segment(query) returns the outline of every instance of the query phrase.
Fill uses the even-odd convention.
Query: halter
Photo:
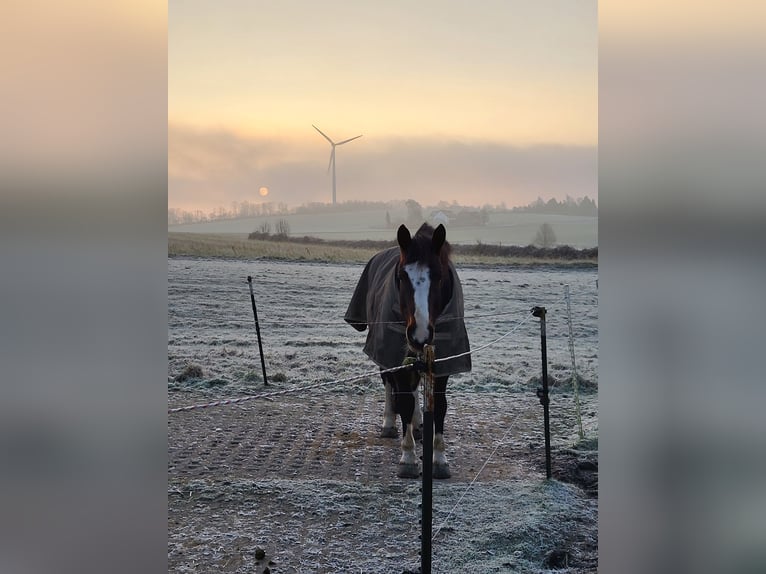
[[[434,378],[433,365],[435,358],[435,346],[431,344],[425,344],[422,353],[417,353],[413,355],[408,354],[403,361],[402,365],[412,365],[412,367],[422,378],[425,373],[423,388],[423,397],[425,410],[433,412],[434,400]]]

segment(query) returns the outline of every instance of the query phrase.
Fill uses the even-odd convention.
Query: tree
[[[290,229],[289,222],[285,219],[279,219],[276,224],[275,229],[275,235],[279,237],[288,237],[290,233]]]
[[[422,210],[422,206],[416,201],[411,199],[407,199],[405,203],[407,208],[407,222],[414,226],[419,227],[424,221]]]
[[[536,245],[545,248],[553,247],[557,241],[555,234],[552,227],[549,223],[544,223],[539,227],[534,240],[534,245]]]
[[[593,214],[593,215],[597,214],[598,210],[595,201],[587,196],[585,196],[579,203],[578,205],[580,212],[590,215]]]
[[[550,213],[558,213],[560,210],[560,205],[556,199],[552,197],[546,202],[545,206],[545,210]]]

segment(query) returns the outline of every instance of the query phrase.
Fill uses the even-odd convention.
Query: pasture
[[[395,228],[386,228],[385,211],[358,211],[347,213],[336,213],[279,215],[170,226],[168,231],[207,234],[232,234],[244,237],[251,232],[258,230],[264,222],[269,222],[273,230],[278,220],[283,219],[289,223],[291,236],[310,236],[328,240],[340,239],[349,240],[369,239],[374,240],[391,240],[395,235]],[[456,244],[484,243],[510,245],[526,245],[531,244],[540,225],[547,222],[552,226],[559,244],[580,248],[590,248],[598,245],[598,217],[585,216],[545,215],[540,213],[490,213],[488,225],[460,227],[447,224],[449,242]],[[406,214],[391,213],[392,222],[404,218]]]
[[[397,479],[398,440],[379,438],[384,396],[376,367],[362,352],[364,337],[341,320],[363,264],[173,258],[168,259],[168,399],[170,408],[280,391],[367,374],[357,381],[168,415],[168,571],[179,572],[343,572],[385,573],[415,571],[419,562],[419,480]],[[570,284],[577,369],[583,379],[582,410],[585,435],[594,442],[598,435],[598,345],[597,269],[521,269],[458,266],[466,303],[466,327],[474,350],[510,332],[504,339],[473,355],[473,372],[451,377],[448,388],[449,408],[446,431],[452,478],[434,483],[434,572],[596,572],[597,554],[597,459],[595,451],[572,448],[577,442],[563,287]],[[555,480],[545,481],[542,408],[535,394],[541,369],[539,322],[528,313],[532,305],[546,306]],[[270,383],[264,388],[246,277],[252,274]],[[202,377],[175,380],[189,364],[201,367]]]

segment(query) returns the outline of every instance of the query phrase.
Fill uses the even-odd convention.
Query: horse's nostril
[[[406,339],[411,348],[417,350],[421,350],[423,346],[428,342],[424,340],[419,340],[416,334],[416,329],[413,327],[406,330]]]

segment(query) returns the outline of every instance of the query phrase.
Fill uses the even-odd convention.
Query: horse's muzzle
[[[415,324],[410,324],[406,330],[406,338],[408,346],[412,352],[422,353],[425,345],[432,344],[434,337],[434,330],[433,325],[429,324],[427,333],[427,337],[423,340],[418,339],[415,335],[417,330]]]

